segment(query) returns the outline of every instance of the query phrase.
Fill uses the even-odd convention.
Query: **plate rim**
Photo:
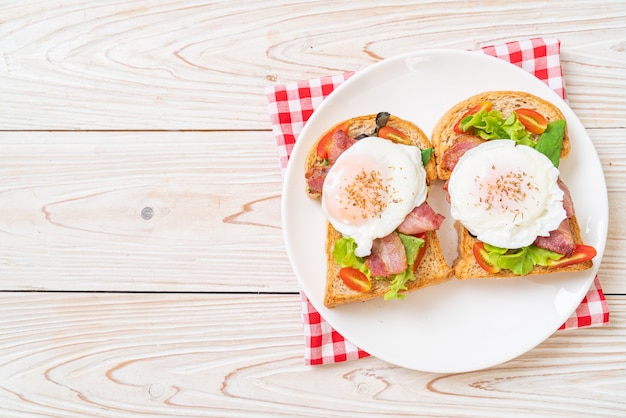
[[[542,83],[544,92],[558,107],[568,109],[570,113],[576,119],[586,136],[590,140],[587,132],[577,116],[565,101],[555,91],[533,75],[518,66],[509,63],[503,60],[475,51],[465,51],[450,49],[432,48],[412,51],[387,58],[377,62],[358,72],[345,81],[330,93],[313,113],[305,125],[298,139],[312,135],[309,131],[314,130],[315,123],[321,113],[318,109],[323,109],[345,90],[367,78],[373,72],[378,71],[383,65],[393,65],[408,58],[423,56],[470,56],[500,65],[505,64],[509,71],[516,71],[532,83]],[[289,199],[284,197],[291,195],[289,190],[293,176],[293,172],[298,170],[289,158],[282,190],[281,219],[283,235],[290,263],[295,273],[300,286],[313,306],[321,314],[328,310],[321,301],[310,298],[307,292],[307,282],[303,280],[296,267],[288,229],[287,220],[289,216]],[[563,316],[563,322],[575,311],[586,294],[593,281],[599,267],[606,243],[608,224],[608,200],[605,177],[603,171],[600,176],[602,181],[601,187],[607,200],[603,213],[598,217],[606,220],[603,231],[599,231],[603,237],[597,256],[594,260],[593,274],[587,269],[588,276],[583,286],[579,290],[580,296],[577,303],[572,303],[569,310]],[[391,359],[380,353],[369,353],[379,358],[394,364],[411,369],[432,372],[462,372],[476,370],[494,366],[513,359],[535,347],[556,331],[558,327],[542,334],[533,345],[522,349],[508,358],[485,364],[479,367],[470,367],[464,370],[455,369],[451,370],[416,368]],[[322,315],[327,322],[347,339],[351,340],[349,331],[341,324],[336,324],[332,318],[328,318]],[[307,147],[304,141],[296,141],[290,156],[303,151],[299,149]],[[595,164],[601,166],[597,152],[594,146]],[[361,349],[369,352],[366,347],[359,345]],[[429,139],[432,134],[427,132]]]

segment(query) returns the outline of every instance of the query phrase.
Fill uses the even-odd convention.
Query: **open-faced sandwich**
[[[476,278],[509,277],[590,269],[597,250],[583,243],[571,196],[558,170],[560,160],[568,155],[570,146],[565,117],[555,105],[531,94],[514,91],[490,91],[469,98],[455,105],[438,121],[433,130],[432,141],[436,155],[438,176],[446,181],[451,211],[459,239],[458,256],[453,266],[456,279]]]
[[[324,303],[331,308],[342,304],[379,298],[392,299],[403,298],[406,292],[448,280],[452,275],[452,269],[445,261],[436,232],[445,218],[433,210],[427,202],[430,182],[436,179],[436,169],[430,141],[419,127],[408,121],[382,112],[349,119],[333,126],[317,140],[307,157],[305,170],[309,197],[321,200],[321,208],[328,222],[326,243],[327,265],[326,289]]]

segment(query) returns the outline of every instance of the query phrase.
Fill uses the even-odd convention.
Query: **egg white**
[[[398,144],[388,140],[375,137],[367,137],[358,141],[340,155],[328,173],[323,185],[322,198],[322,211],[332,226],[344,236],[354,238],[357,244],[356,256],[366,256],[370,254],[373,240],[387,235],[397,228],[411,210],[425,201],[427,195],[426,174],[421,158],[421,153],[418,147]]]
[[[563,192],[557,184],[559,172],[546,156],[528,146],[515,144],[512,140],[490,140],[466,152],[459,160],[452,173],[448,185],[451,207],[451,217],[459,222],[480,240],[497,247],[513,249],[531,245],[538,236],[548,236],[551,230],[555,230],[566,217],[563,205]]]

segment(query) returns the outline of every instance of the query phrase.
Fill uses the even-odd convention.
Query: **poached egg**
[[[545,155],[528,146],[516,145],[513,140],[490,140],[467,151],[459,160],[448,183],[452,218],[458,221],[472,234],[482,241],[497,247],[513,249],[531,245],[538,236],[548,236],[551,230],[555,230],[566,217],[563,202],[564,193],[556,183],[560,172]]]
[[[398,144],[386,139],[375,137],[367,137],[358,141],[341,154],[329,171],[324,182],[321,203],[323,213],[334,228],[346,237],[352,237],[357,244],[355,255],[362,257],[370,255],[373,239],[384,237],[394,231],[411,211],[425,201],[427,194],[426,173],[421,158],[421,152],[418,147]]]

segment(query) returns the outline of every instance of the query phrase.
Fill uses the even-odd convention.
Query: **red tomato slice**
[[[349,130],[350,126],[350,121],[344,121],[338,125],[333,129],[329,131],[322,137],[318,143],[316,151],[318,156],[323,159],[328,158],[328,148],[330,141],[336,132],[340,131],[340,130],[347,134]]]
[[[501,270],[498,266],[494,266],[487,261],[487,252],[484,247],[484,243],[479,241],[474,244],[473,249],[473,253],[476,260],[480,267],[484,270],[489,273],[496,273]]]
[[[483,110],[488,111],[492,110],[492,102],[488,101],[485,101],[473,107],[466,112],[457,122],[454,127],[454,131],[458,134],[462,134],[467,132],[462,130],[460,125],[462,120],[469,115],[473,115]]]
[[[568,266],[574,264],[581,263],[590,260],[596,256],[597,252],[594,247],[582,244],[578,244],[574,252],[570,257],[562,258],[558,260],[548,260],[548,268],[556,268]]]
[[[424,244],[419,250],[417,254],[416,259],[413,266],[413,272],[415,272],[418,268],[423,258],[426,251],[426,247],[428,242],[427,239],[427,232],[424,232],[420,233],[415,235],[415,236],[424,240]]]
[[[546,130],[547,126],[547,120],[543,115],[532,109],[524,108],[519,109],[515,110],[519,120],[524,126],[528,131],[534,134],[541,134]]]
[[[346,267],[339,270],[339,276],[346,285],[349,288],[359,292],[366,292],[370,290],[372,285],[370,280],[364,273],[357,269],[353,268]]]
[[[397,129],[387,126],[385,126],[378,129],[378,137],[391,140],[394,142],[404,144],[409,144],[409,139],[407,135],[403,132]]]

